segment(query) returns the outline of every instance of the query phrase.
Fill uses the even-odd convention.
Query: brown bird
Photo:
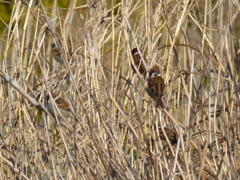
[[[70,106],[67,101],[66,101],[58,96],[57,94],[53,93],[51,93],[52,97],[55,102],[56,106],[56,109],[55,106],[51,100],[48,94],[47,98],[46,96],[47,100],[47,109],[52,116],[55,117],[57,116],[58,118],[62,118],[62,117],[66,119],[73,117],[72,114]]]
[[[162,77],[159,67],[154,66],[156,67],[151,68],[149,72],[148,87],[147,86],[146,90],[148,94],[156,103],[156,107],[162,106],[160,107],[162,108],[166,107],[165,106],[163,102],[162,98],[164,94],[165,86],[164,81]]]
[[[177,143],[179,139],[179,135],[175,128],[163,127],[162,127],[159,122],[159,124],[155,126],[154,124],[154,132],[156,133],[156,137],[159,137],[162,141],[161,143],[162,143],[164,149],[170,145],[174,145],[177,144]],[[157,140],[158,138],[156,140],[153,136],[152,140],[152,144],[155,145],[159,144],[157,142]],[[169,143],[172,143],[170,144],[168,144],[168,143],[169,140]],[[147,126],[149,126],[148,124]]]
[[[63,64],[63,58],[60,52],[55,43],[54,43],[51,45],[52,49],[52,53],[54,60],[56,60],[58,63]],[[69,53],[67,53],[67,60],[68,62],[71,58],[71,54]]]
[[[138,48],[134,48],[131,52],[133,58],[134,64],[135,65],[131,64],[131,65],[133,72],[136,73],[137,71],[138,70],[140,74],[142,74],[145,78],[147,74],[147,71],[146,67],[145,67],[143,62],[145,59],[146,58],[142,59],[141,57],[137,49]]]
[[[175,129],[170,128],[166,127],[164,127],[164,131],[161,127],[159,127],[159,131],[160,139],[167,141],[167,137],[171,143],[172,144],[176,144],[178,140],[179,137]],[[166,134],[166,136],[164,135]],[[164,133],[165,131],[165,134]]]

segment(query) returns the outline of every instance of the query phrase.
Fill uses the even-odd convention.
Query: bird
[[[162,75],[160,71],[159,67],[155,66],[151,68],[148,73],[149,73],[149,77],[147,81],[148,81],[148,85],[146,89],[146,91],[151,98],[156,102],[156,108],[160,107],[163,108],[165,107],[164,103],[162,99],[163,95],[164,95],[165,87],[164,78],[163,80]]]
[[[135,49],[132,49],[131,53],[133,58],[134,65],[132,64],[131,63],[131,67],[134,73],[138,72],[136,71],[138,70],[140,74],[144,76],[145,78],[147,74],[147,70],[145,66],[144,65],[143,61],[145,61],[145,58],[141,58],[140,54],[137,48],[133,48]]]
[[[160,139],[167,141],[167,137],[171,143],[172,144],[176,144],[178,140],[179,137],[178,134],[175,129],[170,128],[166,127],[163,127],[163,130],[160,126],[159,129],[159,133]]]
[[[52,53],[54,60],[55,60],[59,63],[61,63],[59,64],[63,63],[60,52],[59,51],[55,43],[54,43],[51,45],[52,49]]]
[[[51,45],[52,49],[52,53],[54,60],[61,64],[63,64],[63,58],[60,52],[55,43],[54,43]],[[67,53],[67,60],[68,62],[71,58],[71,54],[69,53]]]
[[[47,109],[52,116],[56,118],[56,117],[61,118],[68,119],[73,117],[69,103],[65,100],[61,98],[56,94],[52,92],[51,95],[52,97],[55,102],[56,106],[53,103],[49,95],[46,96],[47,105],[46,103],[46,105]]]
[[[164,148],[170,146],[168,145],[173,145],[177,144],[177,143],[179,139],[179,135],[176,129],[174,128],[166,127],[162,126],[159,122],[158,125],[154,125],[154,131],[156,134],[156,136],[155,137],[158,137],[163,141],[161,142]],[[158,142],[156,140],[153,136],[152,140],[152,144],[154,145]],[[150,127],[152,126],[148,125],[146,126]],[[183,138],[185,141],[184,137]],[[167,143],[169,142],[170,144]]]

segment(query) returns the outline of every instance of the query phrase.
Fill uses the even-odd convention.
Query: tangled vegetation
[[[238,93],[240,68],[239,61],[239,47],[240,5],[238,1],[176,0],[143,0],[111,1],[105,0],[71,1],[63,7],[57,7],[57,0],[52,4],[23,0],[12,3],[11,17],[1,34],[0,73],[0,120],[1,124],[0,179],[161,179],[237,179],[240,173],[240,162],[239,153],[240,131],[239,112],[240,102]],[[164,91],[160,98],[165,104],[156,108],[156,100],[146,92],[150,74],[144,74],[133,68],[134,58],[131,53],[134,48],[138,49],[145,68],[149,70],[153,67],[159,67],[164,83]],[[55,94],[62,98],[62,102],[67,103],[69,112],[65,117],[55,102]],[[58,52],[53,51],[56,46]],[[53,107],[49,108],[50,101]]]

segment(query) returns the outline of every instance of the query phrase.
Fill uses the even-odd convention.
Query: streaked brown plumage
[[[146,60],[144,59],[146,58],[142,59],[141,58],[141,57],[137,49],[138,48],[134,48],[131,52],[133,58],[134,64],[134,65],[132,64],[131,66],[134,73],[138,72],[136,71],[138,70],[140,74],[142,74],[145,78],[147,74],[147,70],[142,61]]]
[[[55,60],[59,63],[63,63],[60,52],[59,51],[54,42],[51,46],[52,48],[52,53],[54,60]]]
[[[157,67],[152,67],[149,72],[148,87],[147,86],[146,90],[148,94],[156,103],[156,107],[162,106],[160,107],[163,108],[165,107],[163,102],[162,99],[162,98],[164,94],[165,86],[164,81],[162,77],[162,75],[159,68]]]
[[[68,103],[68,102],[61,98],[57,95],[55,93],[51,93],[52,97],[55,102],[57,107],[55,107],[59,109],[57,110],[56,108],[54,112],[54,106],[49,96],[45,97],[47,98],[47,108],[49,112],[53,117],[58,116],[56,117],[60,118],[62,117],[67,119],[68,118],[72,117],[72,115],[70,107]]]
[[[52,48],[52,53],[54,60],[56,60],[58,63],[63,64],[63,60],[62,56],[59,51],[59,50],[54,42],[51,46]],[[71,58],[71,54],[69,53],[67,53],[67,60],[68,62]]]
[[[168,138],[171,143],[172,144],[176,144],[178,140],[179,137],[176,131],[177,130],[171,129],[173,128],[164,127],[164,131],[162,128],[159,128],[159,132],[160,138],[161,139],[166,141],[167,139]],[[166,136],[164,135],[166,134]],[[164,133],[165,131],[165,134]]]

